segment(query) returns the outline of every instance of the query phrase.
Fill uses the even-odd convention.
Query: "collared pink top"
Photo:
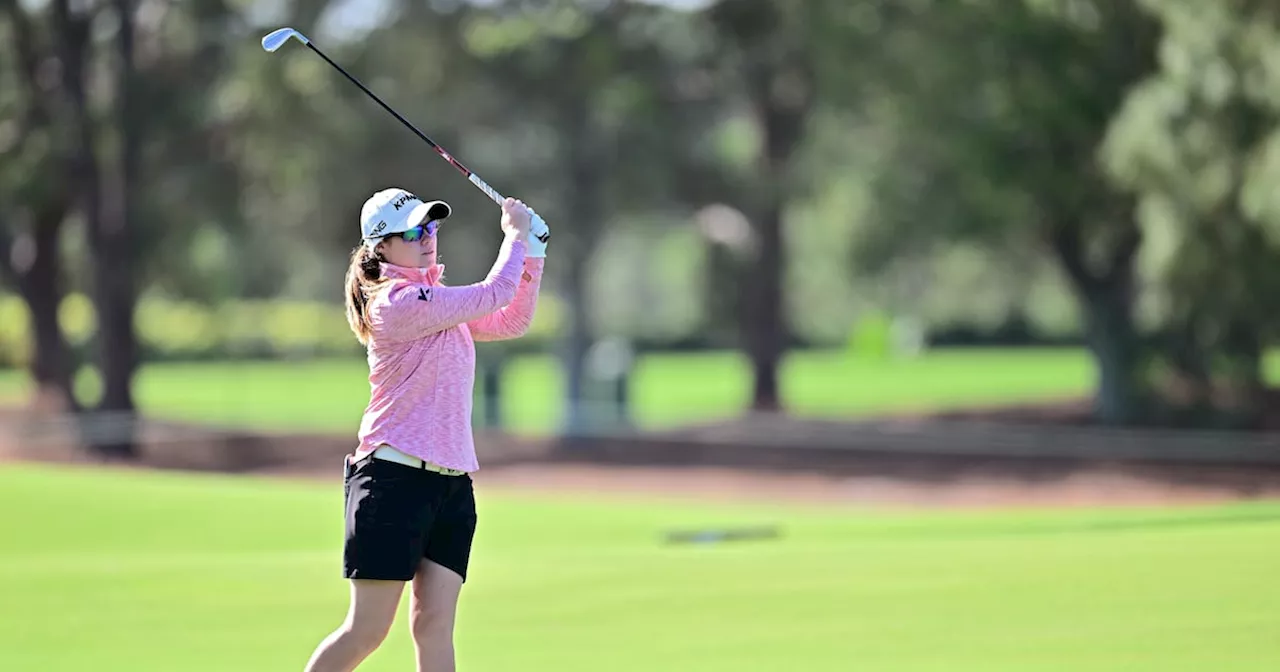
[[[371,396],[360,426],[357,457],[363,457],[383,443],[439,466],[471,472],[479,469],[471,427],[475,370],[475,342],[516,338],[526,333],[534,314],[545,259],[526,257],[527,243],[509,237],[504,240],[492,269],[482,282],[452,288],[441,283],[443,265],[422,269],[383,264],[381,273],[392,281],[371,298],[367,308],[373,332],[367,347]]]

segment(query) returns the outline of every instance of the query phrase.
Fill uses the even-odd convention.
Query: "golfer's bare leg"
[[[457,573],[428,560],[422,560],[414,579],[411,601],[411,625],[417,658],[417,672],[454,672],[456,668],[453,635],[456,611],[463,580]]]
[[[393,623],[405,583],[400,581],[352,580],[350,608],[344,623],[321,642],[305,668],[306,672],[350,672],[379,646],[385,638]]]

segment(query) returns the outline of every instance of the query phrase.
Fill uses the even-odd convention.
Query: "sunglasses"
[[[410,243],[417,242],[425,237],[434,237],[439,227],[439,221],[434,220],[430,220],[403,232],[392,234],[386,237],[396,236],[401,238],[406,242]]]

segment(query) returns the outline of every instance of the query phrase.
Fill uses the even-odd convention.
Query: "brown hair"
[[[350,327],[361,344],[367,345],[372,332],[367,309],[368,300],[374,291],[384,284],[385,280],[381,276],[380,264],[382,260],[380,253],[362,244],[352,251],[348,270],[346,276],[346,316]]]

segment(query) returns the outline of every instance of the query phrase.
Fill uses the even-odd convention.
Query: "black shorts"
[[[347,579],[411,580],[424,558],[456,572],[465,581],[477,519],[472,479],[469,475],[450,476],[393,462],[367,457],[354,462],[348,461],[344,469],[345,513],[345,533],[343,575]]]

